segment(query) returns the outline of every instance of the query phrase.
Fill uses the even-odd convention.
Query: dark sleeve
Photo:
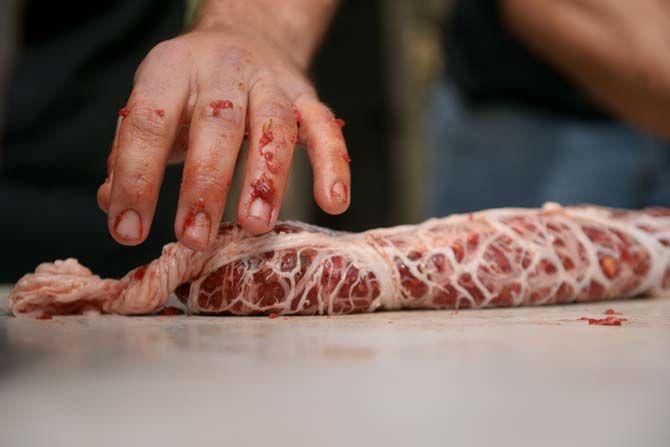
[[[106,217],[96,205],[96,190],[106,176],[106,159],[112,142],[118,110],[125,102],[132,86],[133,74],[146,53],[156,44],[179,33],[182,27],[184,14],[184,1],[166,0],[129,0],[80,2],[28,0],[24,2],[23,33],[10,82],[3,151],[0,155],[0,245],[6,255],[0,258],[0,282],[12,282],[41,262],[68,257],[77,257],[104,275],[116,276],[160,253],[163,244],[174,239],[172,226],[179,182],[174,170],[169,170],[149,240],[138,247],[124,247],[113,241],[107,230]]]

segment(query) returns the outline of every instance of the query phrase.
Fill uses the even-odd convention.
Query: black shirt
[[[177,35],[182,27],[185,11],[184,1],[174,0],[119,0],[95,2],[60,2],[26,1],[21,19],[23,32],[19,39],[15,65],[10,78],[2,157],[0,161],[0,246],[4,250],[0,260],[0,282],[14,281],[22,274],[33,269],[37,263],[70,256],[77,257],[100,273],[117,275],[158,254],[163,243],[174,239],[172,228],[176,190],[172,187],[159,210],[149,242],[138,248],[126,249],[112,240],[106,229],[106,217],[96,206],[96,190],[106,176],[106,160],[113,137],[118,109],[124,105],[130,92],[134,72],[146,53],[159,42]]]
[[[608,119],[607,113],[594,103],[576,86],[551,67],[535,56],[505,28],[497,0],[456,0],[443,32],[449,76],[468,105],[478,107],[496,103],[511,103],[551,113],[582,119]]]

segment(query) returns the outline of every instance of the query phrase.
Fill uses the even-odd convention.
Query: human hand
[[[267,232],[275,224],[283,198],[295,144],[299,142],[306,144],[313,171],[313,194],[318,205],[327,213],[337,214],[347,209],[350,198],[349,159],[341,128],[342,124],[318,98],[314,89],[305,75],[305,64],[292,56],[291,50],[270,37],[250,29],[208,26],[157,45],[139,66],[127,106],[120,111],[114,143],[108,161],[108,177],[98,191],[98,204],[108,215],[109,230],[117,241],[126,245],[136,245],[144,240],[149,232],[165,168],[168,162],[184,162],[183,178],[175,223],[175,232],[179,240],[192,249],[204,249],[215,239],[242,141],[247,130],[249,147],[237,211],[238,223],[253,235]]]

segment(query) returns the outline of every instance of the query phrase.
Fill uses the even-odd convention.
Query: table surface
[[[338,317],[122,317],[118,316],[58,317],[46,321],[0,316],[0,432],[3,446],[56,445],[80,446],[145,445],[177,446],[207,444],[230,445],[315,446],[546,445],[670,446],[670,301],[669,297],[600,303],[530,308],[421,312],[394,312]],[[578,317],[602,317],[606,308],[614,308],[629,320],[621,328],[590,325]],[[1,288],[0,303],[4,303],[8,288]]]

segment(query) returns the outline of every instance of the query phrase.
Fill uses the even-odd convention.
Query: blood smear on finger
[[[215,100],[217,101],[213,101],[209,104],[212,109],[212,115],[215,116],[219,116],[221,108],[222,109],[232,109],[233,105],[232,101],[228,100]]]
[[[252,182],[251,187],[252,187],[251,196],[254,198],[261,198],[264,202],[270,203],[273,201],[275,192],[274,185],[272,179],[262,175],[260,178]]]
[[[259,148],[261,149],[268,144],[274,140],[274,135],[272,131],[272,118],[263,124],[262,131],[262,135],[259,144]]]

